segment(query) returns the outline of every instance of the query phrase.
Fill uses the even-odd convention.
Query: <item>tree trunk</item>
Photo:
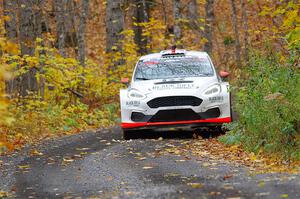
[[[5,23],[6,36],[10,41],[15,42],[16,42],[17,36],[17,26],[16,17],[16,13],[15,9],[17,8],[17,0],[3,0],[4,16],[10,17],[9,18],[9,20],[6,20]]]
[[[64,58],[65,54],[65,46],[66,30],[65,23],[66,19],[65,14],[66,16],[66,10],[65,8],[66,4],[65,0],[55,0],[55,10],[56,18],[57,36],[57,47],[60,53]]]
[[[76,23],[77,20],[75,20],[81,18],[76,14],[77,12],[77,8],[79,7],[81,7],[76,4],[77,1],[73,0],[59,0],[63,2],[65,6],[64,17],[64,26],[65,32],[64,37],[65,37],[63,42],[65,48],[70,48],[74,49],[74,53],[78,56],[78,35],[77,37],[78,26]]]
[[[12,42],[17,42],[17,28],[16,11],[15,11],[17,7],[17,0],[4,0],[3,2],[4,16],[9,17],[9,18],[10,19],[5,21],[5,25],[6,37]],[[16,83],[17,83],[15,79],[11,79],[6,82],[6,93],[10,95],[14,94],[13,93],[16,89]]]
[[[188,5],[188,11],[189,23],[192,28],[198,32],[200,38],[200,35],[201,37],[203,33],[201,29],[200,28],[202,24],[199,22],[199,18],[198,5],[197,0],[191,0]]]
[[[237,14],[236,1],[234,0],[230,0],[231,7],[232,11],[232,23],[234,32],[235,42],[235,52],[236,62],[237,66],[241,66],[241,54],[240,56],[241,51],[241,47],[239,37],[238,23]]]
[[[77,33],[78,31],[78,59],[81,65],[84,66],[85,64],[85,33],[87,17],[89,9],[89,0],[81,0],[81,5],[80,20],[79,27]]]
[[[21,52],[22,55],[34,55],[34,51],[35,39],[40,36],[41,30],[41,22],[42,18],[41,9],[34,9],[37,8],[42,8],[42,1],[38,0],[34,0],[30,1],[26,0],[19,0],[20,16],[19,25]],[[20,95],[24,97],[29,94],[29,92],[38,92],[38,86],[36,76],[36,68],[30,68],[29,71],[20,77]]]
[[[167,11],[166,8],[166,4],[165,0],[161,0],[162,10],[163,12],[164,24],[167,25],[168,19]]]
[[[214,10],[214,0],[207,0],[206,3],[205,7],[206,19],[205,27],[204,32],[204,37],[205,37],[207,41],[204,46],[204,51],[211,55],[212,55],[212,43],[213,27],[213,23],[215,19]]]
[[[124,20],[124,16],[122,8],[123,0],[107,0],[106,9],[106,52],[119,51],[120,51],[120,47],[118,44],[119,40],[123,38],[121,34],[120,34],[124,29],[125,24]]]
[[[182,48],[181,38],[182,38],[181,21],[182,16],[181,15],[181,1],[179,0],[173,0],[173,9],[174,25],[174,34],[175,44],[180,48]]]
[[[196,36],[195,40],[192,42],[195,42],[197,45],[200,41],[201,37],[203,37],[203,31],[202,27],[205,25],[199,21],[200,15],[199,17],[198,6],[197,0],[191,0],[188,5],[188,17],[190,28],[195,32]]]
[[[244,58],[246,63],[248,62],[249,58],[249,39],[248,22],[248,18],[247,11],[246,2],[245,0],[241,0],[242,17],[244,30]]]
[[[137,45],[139,49],[139,53],[142,54],[147,54],[148,51],[147,46],[149,39],[148,37],[143,36],[143,27],[138,23],[142,23],[149,22],[149,4],[144,0],[134,0],[135,9],[134,11],[135,21],[134,21],[137,25],[134,26],[135,38],[135,42]]]

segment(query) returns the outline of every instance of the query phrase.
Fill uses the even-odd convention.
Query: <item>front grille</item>
[[[161,97],[153,99],[147,103],[150,108],[168,107],[173,106],[198,106],[202,103],[202,99],[196,98],[198,97],[188,96],[169,96],[167,97]]]
[[[201,119],[201,117],[191,109],[181,109],[177,110],[161,110],[156,113],[150,120],[149,122],[168,122],[179,121],[183,121],[196,120]]]
[[[219,108],[211,108],[213,109],[209,109],[205,112],[199,113],[199,114],[203,119],[216,118],[220,117],[221,113]]]

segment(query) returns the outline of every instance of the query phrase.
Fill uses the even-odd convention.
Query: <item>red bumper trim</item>
[[[185,121],[167,122],[149,122],[131,123],[121,123],[121,127],[124,129],[136,128],[140,127],[155,126],[171,125],[182,124],[188,124],[205,123],[230,123],[231,121],[231,117],[226,117],[228,118],[216,118],[212,119],[198,120]]]

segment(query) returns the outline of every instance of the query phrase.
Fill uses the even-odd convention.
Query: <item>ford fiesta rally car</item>
[[[205,127],[220,127],[222,124],[231,122],[231,109],[230,102],[229,83],[221,80],[230,74],[226,72],[220,72],[218,75],[208,54],[204,52],[179,50],[174,49],[144,56],[139,59],[134,71],[131,83],[127,89],[120,89],[121,118],[122,122],[121,125],[125,139],[130,138],[132,133],[143,132],[138,130],[152,129],[179,128],[187,127],[191,129]]]

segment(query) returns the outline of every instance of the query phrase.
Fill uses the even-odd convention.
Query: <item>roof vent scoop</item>
[[[185,56],[186,52],[186,50],[182,49],[176,49],[176,46],[172,46],[171,49],[172,50],[165,50],[160,52],[160,53],[162,56],[163,57],[170,57],[177,56],[175,57],[180,56]]]

